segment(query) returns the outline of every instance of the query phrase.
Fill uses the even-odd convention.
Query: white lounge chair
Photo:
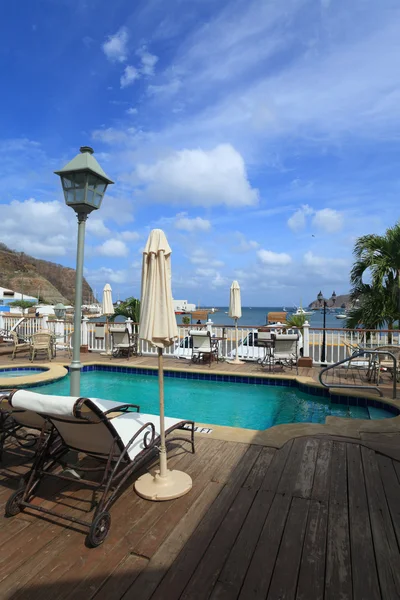
[[[212,359],[218,359],[218,348],[212,345],[210,331],[192,330],[188,332],[191,337],[192,357],[191,359],[193,363],[197,363],[201,361],[208,361],[211,366]]]
[[[128,359],[132,354],[138,355],[137,340],[137,336],[132,336],[129,331],[128,328],[115,326],[116,327],[110,327],[109,331],[112,337],[112,356],[116,357],[120,357],[126,355]]]
[[[299,334],[277,334],[275,338],[273,354],[273,358],[274,364],[280,363],[278,364],[289,366],[291,369],[295,364],[297,373],[298,371],[297,363],[298,359],[298,346]]]
[[[98,399],[53,396],[22,390],[16,390],[9,401],[13,408],[32,411],[44,418],[58,433],[61,442],[54,448],[50,441],[50,437],[42,430],[38,452],[27,482],[19,489],[11,495],[6,505],[5,514],[11,516],[17,514],[26,507],[78,523],[89,528],[87,542],[90,547],[101,545],[110,529],[111,517],[108,509],[116,498],[121,487],[137,467],[150,458],[158,446],[160,434],[160,416],[139,413],[139,406]],[[59,465],[75,474],[83,485],[90,487],[96,492],[102,492],[91,522],[64,515],[31,503],[33,493],[44,478],[50,476],[68,480],[70,476],[55,471]],[[194,453],[194,422],[166,417],[165,422],[167,441],[180,440],[190,443]],[[84,467],[81,463],[69,464],[62,459],[71,449],[100,459],[100,467]],[[97,482],[81,477],[78,472],[102,472],[101,482]],[[170,436],[178,429],[189,429],[191,434],[189,438],[181,435]]]

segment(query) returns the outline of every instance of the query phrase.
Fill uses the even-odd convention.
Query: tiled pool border
[[[400,409],[386,400],[381,401],[370,397],[366,398],[352,395],[334,394],[330,393],[327,389],[311,385],[304,384],[296,379],[234,375],[229,375],[191,371],[187,371],[171,370],[167,368],[164,371],[164,377],[169,378],[175,378],[243,384],[288,387],[296,388],[305,393],[315,396],[323,397],[336,404],[380,408],[386,410],[396,416],[400,415]],[[106,372],[142,375],[158,376],[158,369],[152,368],[126,366],[117,366],[97,364],[92,365],[82,365],[82,372],[102,371]],[[25,384],[30,387],[35,387],[53,383],[54,380]]]

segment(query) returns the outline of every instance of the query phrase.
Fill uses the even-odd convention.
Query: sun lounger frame
[[[156,434],[154,424],[150,421],[144,424],[132,437],[125,446],[112,424],[112,420],[107,418],[107,414],[116,410],[129,412],[133,409],[139,412],[139,405],[126,404],[103,411],[87,398],[80,398],[74,406],[74,425],[80,426],[87,425],[90,420],[80,412],[85,403],[113,435],[113,442],[107,458],[94,452],[85,452],[81,449],[66,444],[57,428],[58,417],[42,414],[47,424],[51,424],[62,442],[54,449],[54,436],[48,434],[48,425],[44,425],[39,438],[37,452],[26,482],[10,496],[6,504],[5,515],[10,517],[15,515],[25,508],[50,515],[89,528],[86,544],[90,547],[96,547],[103,542],[109,531],[111,520],[108,510],[116,499],[121,488],[134,471],[152,456],[158,448],[160,436]],[[64,469],[76,469],[85,473],[104,472],[100,482],[82,478],[72,480],[93,489],[91,509],[96,508],[91,521],[56,512],[32,503],[35,490],[45,477],[51,477],[67,481],[71,481],[71,477],[52,471],[60,467]],[[183,420],[166,429],[167,442],[178,441],[189,442],[193,454],[195,452],[194,439],[194,421]],[[97,467],[84,467],[64,461],[62,457],[70,450],[75,450],[90,457],[99,458],[104,464]],[[129,448],[145,432],[143,439],[144,448],[131,460],[128,454]],[[190,437],[178,436],[169,437],[174,431],[183,429],[190,432]],[[98,503],[96,499],[96,494],[102,492]],[[76,419],[83,419],[77,423]]]

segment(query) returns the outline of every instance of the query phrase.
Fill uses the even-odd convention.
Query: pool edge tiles
[[[56,363],[37,364],[27,363],[19,363],[18,366],[0,367],[0,388],[9,389],[17,389],[25,387],[33,387],[43,385],[54,382],[64,377],[68,374],[68,370],[63,365]],[[20,370],[23,374],[19,377],[2,377],[2,374],[8,371]],[[30,375],[29,374],[25,374],[24,371],[27,373],[31,370],[35,370],[41,368],[41,372]]]

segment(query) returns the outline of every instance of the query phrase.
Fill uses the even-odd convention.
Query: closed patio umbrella
[[[243,362],[239,360],[238,353],[238,319],[240,319],[242,315],[241,305],[240,286],[236,280],[232,282],[230,290],[229,317],[233,318],[235,322],[235,332],[236,350],[236,354],[234,360],[230,361],[233,364],[243,364]]]
[[[108,317],[114,314],[114,308],[112,300],[112,290],[111,285],[107,283],[103,289],[102,306],[102,314],[106,316],[106,334],[105,338],[106,346],[106,354],[109,354],[108,343]]]
[[[163,355],[163,349],[173,344],[178,337],[178,332],[172,299],[171,282],[171,250],[163,230],[156,229],[151,231],[143,253],[141,296],[141,309],[139,329],[139,338],[147,341],[158,348],[158,359],[159,398],[160,408],[160,469],[154,477],[149,473],[142,476],[135,482],[135,488],[138,494],[146,499],[157,500],[167,500],[180,497],[188,492],[192,486],[192,481],[189,475],[180,471],[168,470],[165,437],[164,406]]]

